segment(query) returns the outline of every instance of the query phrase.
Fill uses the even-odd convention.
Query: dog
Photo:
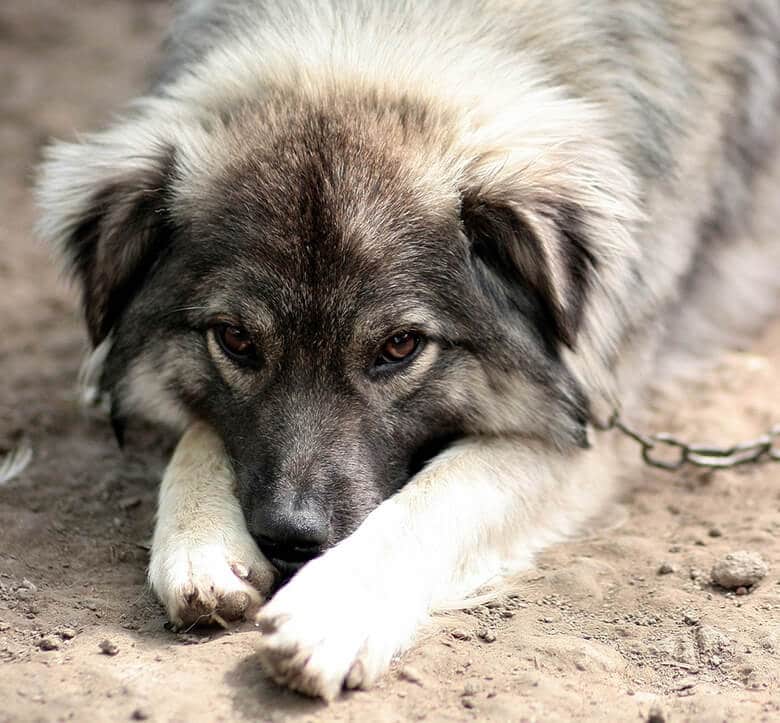
[[[687,363],[745,338],[776,309],[780,172],[780,7],[775,0],[421,0],[415,3],[384,0],[190,0],[179,5],[156,82],[115,124],[95,134],[49,147],[37,186],[41,235],[58,249],[80,286],[92,346],[91,376],[109,397],[115,429],[139,414],[183,433],[162,481],[148,577],[174,625],[256,618],[262,667],[281,685],[330,700],[345,688],[368,687],[382,675],[434,610],[530,566],[537,551],[580,530],[615,494],[614,444],[592,424],[617,409],[638,416],[652,380],[681,374]]]

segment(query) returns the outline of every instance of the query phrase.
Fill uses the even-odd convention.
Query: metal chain
[[[730,447],[719,447],[686,443],[669,434],[663,433],[648,435],[643,434],[625,424],[616,410],[606,423],[593,420],[593,427],[602,431],[617,429],[640,445],[642,458],[649,466],[675,472],[687,464],[702,468],[713,469],[726,469],[745,464],[767,461],[780,462],[780,446],[775,445],[775,440],[780,439],[780,425],[776,425],[770,429],[768,433],[756,439],[736,444]],[[657,452],[665,448],[676,451],[673,459],[669,460],[658,457]]]

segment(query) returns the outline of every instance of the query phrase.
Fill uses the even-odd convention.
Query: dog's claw
[[[265,600],[274,578],[269,565],[263,562],[264,568],[257,571],[254,566],[241,562],[228,562],[218,548],[196,548],[188,550],[177,550],[173,556],[161,559],[154,556],[150,569],[150,583],[165,607],[170,621],[178,629],[200,624],[216,623],[224,626],[230,622],[253,618]]]

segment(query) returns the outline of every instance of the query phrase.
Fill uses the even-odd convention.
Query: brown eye
[[[412,332],[400,332],[387,339],[374,366],[379,366],[389,364],[396,364],[409,359],[413,356],[420,346],[421,338],[419,334]]]
[[[241,327],[227,324],[223,324],[215,327],[215,333],[221,347],[228,357],[239,363],[248,364],[257,362],[257,354],[255,346],[251,340],[248,332]]]

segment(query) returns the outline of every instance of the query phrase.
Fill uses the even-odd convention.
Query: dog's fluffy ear
[[[633,178],[610,147],[591,138],[568,138],[557,141],[548,146],[491,151],[475,158],[461,191],[461,218],[464,231],[471,244],[471,254],[490,290],[523,312],[531,314],[544,338],[557,349],[561,344],[574,350],[582,326],[585,305],[604,277],[625,272],[626,263],[637,253],[633,231],[640,216],[635,200]]]
[[[41,214],[39,233],[63,255],[70,270],[80,283],[85,316],[92,341],[95,346],[105,339],[142,282],[143,277],[169,242],[172,231],[167,212],[170,182],[174,166],[174,148],[153,138],[137,139],[110,132],[90,138],[83,143],[57,144],[48,149],[40,174],[37,191]]]
[[[465,231],[472,244],[472,255],[496,276],[510,299],[516,292],[535,303],[535,315],[542,326],[543,335],[574,349],[589,288],[598,270],[598,262],[580,218],[580,210],[566,203],[541,211],[530,210],[510,201],[492,200],[473,195],[463,198],[462,218]]]

